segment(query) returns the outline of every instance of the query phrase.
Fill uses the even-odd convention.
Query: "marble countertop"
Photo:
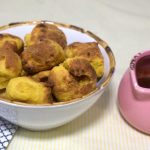
[[[141,1],[135,0],[81,0],[75,0],[77,1],[69,0],[1,0],[0,11],[0,25],[4,25],[11,22],[31,20],[48,20],[67,23],[82,27],[91,31],[106,41],[113,51],[116,58],[116,72],[112,81],[109,87],[99,101],[84,114],[71,122],[61,127],[52,130],[41,132],[34,132],[19,128],[8,148],[8,150],[21,150],[42,149],[47,150],[51,149],[72,150],[101,150],[107,149],[112,150],[150,150],[150,140],[149,136],[143,134],[130,127],[120,116],[117,106],[117,93],[120,80],[128,66],[131,59],[137,52],[150,49],[150,0],[145,0]]]

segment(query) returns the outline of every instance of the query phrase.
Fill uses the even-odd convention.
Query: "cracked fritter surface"
[[[52,87],[52,91],[54,95],[57,99],[59,101],[67,101],[72,99],[79,98],[89,93],[95,89],[96,89],[96,84],[97,78],[95,70],[93,68],[87,60],[80,58],[70,58],[66,60],[65,61],[65,62],[59,66],[54,67],[50,72],[49,77],[49,82]]]
[[[66,53],[66,57],[70,58],[75,57],[80,57],[85,59],[88,60],[95,70],[97,74],[97,75],[99,78],[102,77],[104,70],[104,62],[103,57],[98,46],[98,43],[94,42],[83,43],[77,42],[75,42],[71,44],[66,48],[65,53]]]
[[[56,26],[51,24],[45,23],[39,23],[41,24],[37,24],[33,29],[31,33],[32,34],[27,34],[25,38],[26,44],[28,46],[38,42],[41,41],[49,39],[54,41],[58,43],[58,44],[62,46],[62,48],[65,48],[67,44],[67,42],[65,34]]]
[[[42,71],[50,69],[55,66],[64,61],[65,57],[64,52],[61,46],[55,42],[51,40],[46,41],[40,42],[39,43],[32,45],[28,47],[23,51],[22,56],[22,61],[24,70],[31,74],[33,74]]]
[[[14,35],[5,33],[4,34],[0,34],[0,48],[6,49],[10,49],[19,54],[23,51],[23,48],[24,44],[21,38],[18,37]]]

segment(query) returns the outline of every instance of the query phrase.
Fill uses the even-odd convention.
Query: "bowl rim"
[[[31,104],[20,102],[13,101],[0,97],[0,103],[2,103],[12,105],[18,107],[18,106],[21,107],[31,108],[29,107],[36,108],[54,107],[56,107],[65,106],[70,104],[79,102],[85,100],[89,97],[91,97],[95,94],[99,92],[106,87],[110,82],[113,75],[115,71],[116,62],[115,59],[114,55],[111,49],[105,41],[104,41],[96,35],[90,31],[74,25],[70,24],[62,23],[53,21],[43,20],[38,20],[34,21],[26,21],[16,22],[12,22],[6,25],[2,26],[0,26],[0,31],[15,27],[26,25],[35,25],[39,23],[50,23],[55,25],[58,27],[62,27],[74,30],[80,32],[89,36],[94,39],[97,43],[103,47],[108,56],[110,63],[109,72],[106,78],[100,85],[100,86],[95,89],[95,90],[88,94],[80,98],[78,98],[63,102],[58,102],[51,104]]]

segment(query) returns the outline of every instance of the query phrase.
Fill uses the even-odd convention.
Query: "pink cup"
[[[120,112],[127,122],[137,129],[145,133],[150,134],[150,50],[135,55],[130,64],[129,68],[124,75],[120,83],[118,94],[119,106]]]

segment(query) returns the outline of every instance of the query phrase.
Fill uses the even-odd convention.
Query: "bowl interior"
[[[115,63],[114,57],[112,52],[106,43],[100,39],[92,33],[88,31],[86,31],[82,29],[71,25],[67,25],[51,22],[46,22],[49,23],[54,24],[64,32],[66,36],[67,40],[67,44],[70,44],[74,42],[94,42],[94,41],[99,43],[99,47],[102,54],[104,58],[104,66],[105,64],[104,74],[102,78],[97,82],[97,85],[98,89],[103,88],[104,85],[105,87],[104,83],[108,84],[114,71]],[[9,33],[18,36],[24,40],[24,36],[28,33],[30,33],[36,24],[40,22],[22,22],[24,23],[19,23],[11,24],[7,26],[4,26],[0,28],[0,33]]]

